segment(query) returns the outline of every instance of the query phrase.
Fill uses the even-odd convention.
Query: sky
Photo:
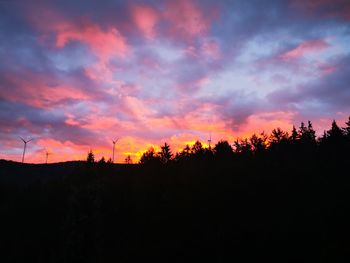
[[[299,126],[301,121],[311,120],[319,136],[335,120],[342,126],[350,114],[350,1],[346,0],[263,0],[199,0],[129,1],[107,0],[103,1],[77,0],[42,1],[38,0],[0,0],[0,159],[22,160],[23,143],[18,137],[35,139],[28,143],[25,162],[45,163],[45,153],[49,151],[49,162],[85,159],[90,148],[99,160],[103,155],[108,159],[112,154],[112,140],[119,137],[116,147],[116,162],[122,162],[129,154],[135,163],[146,149],[168,142],[174,153],[199,139],[205,144],[211,135],[213,144],[222,138],[232,143],[235,139],[279,127],[287,131]]]

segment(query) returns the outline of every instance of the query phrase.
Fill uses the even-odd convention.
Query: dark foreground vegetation
[[[131,262],[151,259],[166,262],[201,261],[224,262],[235,259],[239,262],[251,260],[275,259],[281,262],[348,262],[350,254],[350,161],[350,119],[342,129],[334,121],[331,129],[317,139],[311,123],[304,125],[288,134],[278,129],[274,130],[271,136],[255,135],[248,140],[237,140],[233,146],[222,140],[211,149],[204,149],[199,142],[174,156],[166,143],[159,154],[151,150],[144,154],[139,165],[116,165],[94,161],[93,154],[89,155],[88,162],[67,163],[48,165],[30,165],[1,161],[0,166],[0,204],[1,262]]]

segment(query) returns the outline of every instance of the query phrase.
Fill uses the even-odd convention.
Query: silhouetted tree
[[[313,128],[311,121],[308,121],[308,127],[305,126],[304,122],[301,122],[301,125],[299,129],[298,134],[299,142],[305,147],[310,150],[316,145],[316,136],[315,131]]]
[[[210,147],[204,149],[203,157],[205,161],[209,161],[213,159],[214,155],[213,149],[210,145]]]
[[[350,138],[350,115],[347,122],[346,123],[345,121],[346,127],[343,128],[344,134],[346,136],[349,138]]]
[[[103,157],[97,162],[100,164],[105,164],[106,162],[104,157]]]
[[[307,131],[307,127],[306,127],[304,122],[302,121],[298,131],[298,138],[303,141],[304,140],[305,140],[307,136],[306,137]]]
[[[220,140],[215,146],[214,149],[214,153],[216,157],[224,159],[228,159],[232,157],[233,153],[233,150],[231,146],[228,142],[229,141],[224,140]]]
[[[266,149],[268,145],[268,139],[269,137],[264,131],[260,133],[260,137],[263,144],[265,148]]]
[[[281,162],[283,158],[285,161],[285,157],[288,153],[287,149],[289,145],[289,137],[288,133],[279,128],[275,129],[273,129],[269,139],[269,152],[275,156],[271,157],[270,155],[270,158],[276,159],[280,162]]]
[[[315,143],[316,141],[316,133],[314,129],[313,128],[311,121],[308,121],[308,126],[307,131],[308,137],[310,142]]]
[[[128,155],[125,159],[125,163],[128,164],[132,164],[132,160],[130,155]]]
[[[191,153],[191,149],[190,149],[189,145],[186,145],[182,152],[182,153],[185,157],[189,157]]]
[[[250,156],[252,153],[252,146],[249,142],[248,139],[237,139],[234,143],[235,152],[242,155],[243,156]]]
[[[326,131],[324,130],[323,134],[321,134],[323,135],[319,137],[318,140],[319,145],[321,145],[325,143],[327,139],[328,135]]]
[[[290,139],[292,142],[296,142],[296,141],[298,138],[298,133],[294,125],[293,126],[292,131]]]
[[[267,144],[267,136],[263,131],[259,136],[254,133],[250,138],[250,143],[252,147],[253,152],[255,153],[259,153],[263,152],[266,148]]]
[[[189,159],[191,155],[191,147],[190,149],[189,145],[186,145],[184,149],[180,152],[176,153],[175,157],[175,161],[183,161]]]
[[[288,134],[289,133],[285,132],[279,128],[275,129],[273,129],[270,138],[270,144],[279,144],[283,141],[288,139]]]
[[[191,149],[191,153],[196,156],[202,156],[204,152],[204,149],[201,142],[200,141],[196,141],[193,145]]]
[[[343,137],[343,133],[342,129],[338,126],[335,120],[332,121],[331,129],[328,131],[327,132],[327,138],[329,138],[338,140]]]
[[[93,153],[91,149],[88,153],[87,159],[87,163],[90,164],[94,163],[95,162],[95,158]]]
[[[320,139],[320,150],[323,157],[333,161],[334,162],[338,161],[339,159],[346,158],[346,152],[347,148],[346,137],[343,130],[338,126],[335,120],[333,120],[332,123],[331,128],[327,131],[324,134]]]
[[[144,152],[140,159],[140,164],[150,164],[154,163],[159,159],[156,153],[155,152],[154,148],[150,148],[145,152]]]
[[[163,146],[161,146],[161,151],[157,154],[159,154],[160,161],[164,164],[165,164],[171,161],[173,156],[173,155],[170,149],[170,146],[165,142]]]
[[[322,139],[325,144],[329,147],[335,148],[335,147],[340,149],[343,148],[345,143],[346,137],[344,134],[344,132],[337,124],[335,120],[332,121],[331,129],[326,132],[326,137],[325,135]]]

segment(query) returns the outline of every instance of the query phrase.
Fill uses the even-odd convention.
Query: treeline
[[[284,157],[291,158],[291,161],[304,159],[306,156],[310,159],[321,158],[327,158],[336,159],[340,157],[344,157],[349,153],[350,145],[350,116],[349,120],[345,123],[345,127],[339,127],[334,119],[329,130],[325,131],[322,136],[317,137],[311,121],[308,121],[307,125],[302,121],[298,129],[294,126],[290,133],[279,128],[274,129],[270,135],[263,132],[259,134],[253,134],[250,138],[242,139],[238,139],[231,145],[227,140],[220,140],[212,149],[211,147],[205,148],[200,141],[196,141],[191,147],[188,145],[181,151],[174,154],[171,150],[169,144],[165,143],[160,148],[159,153],[152,148],[145,152],[140,159],[140,164],[147,165],[157,165],[175,163],[183,163],[197,161],[235,161],[267,157],[271,160],[280,160]]]
[[[167,262],[202,261],[223,262],[231,261],[256,262],[265,259],[281,262],[348,262],[350,253],[350,178],[349,174],[350,140],[350,118],[343,127],[339,127],[335,121],[327,132],[317,138],[311,122],[303,123],[288,133],[277,128],[269,135],[262,133],[234,142],[220,141],[210,149],[197,142],[174,155],[168,144],[164,144],[159,152],[149,150],[143,154],[140,165],[112,165],[104,160],[96,162],[91,151],[85,163],[35,165],[12,163],[0,163],[0,226],[2,254],[0,262],[135,262],[147,260]]]

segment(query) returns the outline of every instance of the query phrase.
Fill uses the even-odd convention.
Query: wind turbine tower
[[[114,163],[115,149],[115,145],[119,139],[118,137],[116,140],[112,140],[113,144],[113,152],[112,159],[112,163]]]
[[[210,136],[208,140],[209,151],[211,148],[211,142],[212,142],[211,138],[211,134],[210,132]]]
[[[48,156],[51,154],[46,150],[45,149],[46,153],[46,165],[48,162]]]
[[[22,163],[24,163],[24,160],[26,148],[27,143],[33,140],[34,139],[30,139],[26,141],[27,140],[24,140],[21,136],[20,138],[24,143],[24,148],[22,158]]]

